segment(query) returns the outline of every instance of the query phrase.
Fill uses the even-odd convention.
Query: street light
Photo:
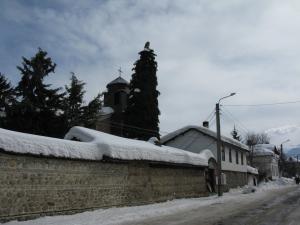
[[[288,142],[291,140],[289,139],[288,139],[284,141],[280,144],[280,155],[282,155],[283,151],[283,144]]]
[[[288,139],[284,141],[280,144],[281,146],[285,143],[289,142],[291,140],[289,139]]]
[[[281,174],[283,171],[284,165],[284,161],[283,148],[283,144],[286,143],[290,141],[290,139],[288,139],[284,141],[280,144],[280,151],[279,166],[279,171],[280,169],[279,173],[280,177],[282,174]]]
[[[221,173],[221,168],[222,170],[221,163],[221,137],[220,120],[220,104],[221,100],[222,100],[229,97],[233,96],[237,93],[231,93],[230,95],[220,98],[218,102],[216,104],[216,117],[217,135],[217,167],[218,185],[218,196],[222,196],[223,192],[222,194]]]

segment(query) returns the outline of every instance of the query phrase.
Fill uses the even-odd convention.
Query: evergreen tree
[[[67,121],[67,130],[74,126],[82,125],[83,115],[83,97],[85,92],[84,89],[85,83],[82,81],[78,80],[74,73],[70,73],[72,74],[71,78],[71,82],[69,86],[65,86],[67,96],[65,98],[64,103],[65,113],[65,117]]]
[[[231,133],[231,134],[233,138],[234,139],[238,141],[242,141],[241,140],[240,134],[239,136],[237,129],[236,131],[235,125],[234,128],[232,132]]]
[[[133,70],[132,78],[130,82],[130,91],[127,110],[126,109],[125,124],[128,125],[124,132],[127,137],[131,138],[135,138],[143,140],[147,140],[152,137],[156,137],[159,138],[159,118],[160,112],[158,106],[158,97],[160,93],[156,90],[157,84],[157,78],[156,74],[157,68],[157,63],[155,60],[155,55],[153,50],[149,48],[150,44],[148,41],[145,45],[144,50],[139,53],[140,59],[135,62]]]
[[[102,106],[101,94],[98,94],[94,99],[89,102],[88,105],[83,107],[83,123],[85,127],[96,129],[96,124],[99,112]]]
[[[62,115],[63,113],[62,109],[62,104],[64,93],[60,93],[60,88],[51,89],[49,84],[44,84],[44,78],[55,71],[56,64],[52,62],[51,58],[47,56],[47,52],[39,48],[35,56],[30,59],[23,57],[22,66],[17,67],[21,73],[22,77],[16,88],[16,92],[18,99],[10,113],[10,124],[11,128],[18,131],[49,136],[62,137],[64,130],[61,128],[64,123]]]
[[[6,114],[8,110],[9,106],[10,107],[14,100],[14,92],[13,88],[10,83],[5,77],[4,75],[0,73],[0,119],[0,127],[5,127],[6,121]]]

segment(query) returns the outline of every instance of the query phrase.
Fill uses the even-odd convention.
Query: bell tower
[[[123,132],[124,114],[127,107],[128,100],[128,96],[130,91],[129,87],[129,83],[124,79],[122,77],[122,72],[121,68],[117,71],[119,72],[119,76],[115,79],[106,85],[108,91],[104,93],[104,107],[109,107],[113,109],[113,112],[110,119],[110,130],[112,134],[116,135],[123,136]]]

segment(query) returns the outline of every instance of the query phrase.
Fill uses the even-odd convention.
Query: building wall
[[[221,171],[226,174],[226,185],[224,185],[224,191],[227,191],[232,188],[241,187],[247,184],[248,182],[247,173],[231,171]]]
[[[254,175],[254,174],[247,173],[248,183],[248,185],[253,186],[257,186],[258,182],[258,175]]]
[[[128,102],[129,86],[130,85],[124,84],[115,84],[107,86],[107,92],[105,92],[104,97],[104,106],[113,108],[114,112],[110,115],[110,119],[104,129],[103,128],[98,126],[99,128],[98,130],[102,131],[119,136],[124,136],[124,113],[127,107]],[[103,124],[103,121],[99,121],[98,124]]]
[[[64,214],[99,208],[115,206],[136,205],[151,203],[169,200],[176,198],[182,198],[207,196],[206,186],[204,172],[204,168],[179,165],[170,165],[159,163],[140,161],[114,161],[110,160],[100,161],[90,161],[40,157],[27,155],[13,154],[8,154],[1,151],[0,156],[0,221],[15,219],[33,218],[45,215]]]
[[[253,156],[253,166],[257,168],[259,168],[258,169],[260,176],[262,176],[266,178],[276,179],[279,175],[278,160],[276,157],[269,155],[260,155],[256,156]]]
[[[216,159],[217,157],[217,144],[215,139],[210,136],[201,133],[195,130],[190,130],[185,133],[180,135],[173,139],[163,144],[170,146],[189,151],[196,153],[200,153],[202,150],[207,149],[211,150]],[[240,149],[239,147],[230,145],[226,143],[223,143],[225,147],[225,161],[222,161],[222,169],[224,170],[240,172],[247,172],[247,164],[246,151]],[[229,161],[229,148],[232,152],[232,162]],[[238,153],[239,163],[236,163],[236,150]],[[241,154],[243,151],[243,166],[241,163]]]
[[[104,105],[107,106],[111,107],[114,109],[114,113],[122,113],[127,107],[127,102],[129,91],[129,86],[125,84],[115,84],[109,86],[107,92],[105,92],[104,97]],[[116,102],[116,96],[114,96],[118,93],[120,93],[118,102]]]

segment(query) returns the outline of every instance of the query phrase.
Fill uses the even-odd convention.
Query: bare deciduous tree
[[[269,144],[270,142],[270,138],[267,133],[262,133],[248,132],[246,135],[244,143],[249,146],[250,150],[250,165],[252,165],[253,157],[254,146],[258,144]]]
[[[270,138],[267,133],[258,133],[250,132],[246,134],[245,140],[245,144],[249,146],[253,146],[259,144],[269,144],[270,142]]]

